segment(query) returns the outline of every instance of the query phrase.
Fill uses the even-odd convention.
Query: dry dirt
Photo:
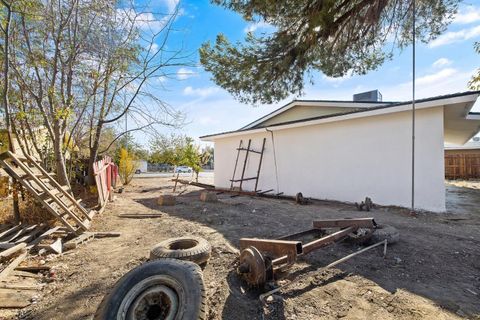
[[[0,311],[0,316],[27,319],[91,319],[103,296],[122,275],[145,260],[152,246],[166,238],[190,235],[201,236],[209,240],[213,248],[212,257],[204,272],[209,308],[209,319],[451,319],[463,318],[480,319],[480,210],[478,206],[480,190],[451,184],[447,191],[455,200],[448,208],[456,213],[443,214],[421,213],[416,217],[409,216],[407,210],[395,208],[379,208],[369,213],[356,211],[351,204],[318,201],[302,206],[291,201],[248,197],[231,197],[227,194],[220,194],[218,203],[204,203],[199,201],[199,189],[190,187],[177,198],[177,206],[160,208],[155,202],[160,193],[172,193],[172,184],[168,178],[135,179],[110,205],[105,212],[94,219],[93,231],[118,231],[123,234],[118,238],[95,239],[67,254],[55,257],[46,263],[56,269],[57,279],[38,294],[38,301],[15,316],[15,311]],[[309,228],[313,219],[356,217],[373,216],[378,223],[392,225],[401,232],[401,242],[389,246],[386,259],[381,258],[381,249],[368,251],[327,272],[315,273],[316,269],[359,249],[351,244],[341,243],[322,249],[304,257],[283,283],[295,277],[300,278],[299,282],[275,296],[268,304],[262,305],[258,299],[260,291],[250,289],[239,280],[234,272],[237,257],[232,247],[237,247],[240,237],[261,237],[272,238]],[[122,219],[116,216],[120,213],[143,213],[164,212],[163,218],[155,219]],[[462,201],[472,206],[461,207]]]

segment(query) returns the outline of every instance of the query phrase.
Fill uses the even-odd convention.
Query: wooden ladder
[[[28,155],[21,156],[8,151],[0,154],[0,164],[7,173],[24,187],[38,201],[70,231],[79,234],[89,229],[93,216],[97,213],[94,210],[88,211],[81,205],[81,199],[77,200],[72,196],[68,187],[60,185],[54,178],[54,174],[48,172],[40,165],[36,159]]]
[[[233,190],[234,188],[234,183],[240,182],[239,187],[240,191],[242,190],[242,186],[244,181],[255,180],[255,186],[254,191],[257,192],[259,177],[265,148],[266,138],[264,138],[262,143],[262,147],[260,151],[255,150],[251,149],[251,139],[248,140],[248,143],[246,148],[243,147],[243,140],[240,140],[239,146],[237,149],[237,155],[234,169],[231,181],[231,185],[230,189]],[[245,171],[247,166],[248,156],[252,153],[260,155],[258,167],[256,176],[252,177],[245,178]],[[245,157],[243,162],[243,166],[241,175],[241,179],[235,179],[238,163],[239,158],[241,152],[246,152]]]

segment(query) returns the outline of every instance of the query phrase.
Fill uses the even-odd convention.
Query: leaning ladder
[[[89,228],[92,219],[96,212],[95,210],[88,211],[81,205],[81,201],[74,198],[70,193],[68,187],[60,185],[54,178],[52,174],[48,172],[32,157],[28,155],[24,157],[8,151],[0,154],[0,164],[3,169],[26,189],[30,193],[54,216],[71,231],[77,233],[81,233]]]
[[[244,181],[255,180],[255,186],[254,191],[256,192],[257,190],[260,173],[263,157],[264,152],[265,148],[266,139],[264,137],[261,150],[259,151],[251,149],[251,139],[248,140],[248,143],[246,148],[243,147],[243,140],[240,140],[239,146],[237,149],[237,155],[234,169],[231,181],[231,185],[230,189],[233,190],[235,186],[233,184],[239,182],[239,190],[242,190],[242,186]],[[248,157],[251,153],[258,154],[260,155],[258,167],[256,176],[252,177],[245,178],[245,173],[247,165]],[[240,156],[240,152],[246,152],[245,157],[243,163],[242,171],[240,179],[234,179],[237,172],[238,163]]]

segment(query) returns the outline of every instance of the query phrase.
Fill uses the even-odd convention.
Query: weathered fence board
[[[456,154],[445,154],[445,178],[448,179],[480,179],[480,154],[466,154],[458,153]]]

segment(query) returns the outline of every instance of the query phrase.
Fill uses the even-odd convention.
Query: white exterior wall
[[[240,139],[244,139],[244,147],[252,138],[252,147],[257,150],[261,149],[262,138],[267,138],[258,189],[264,190],[273,189],[286,195],[294,195],[301,191],[305,197],[353,202],[359,202],[369,195],[376,204],[411,207],[411,112],[401,112],[279,130],[272,126],[275,148],[273,153],[272,134],[267,132],[215,139],[215,186],[229,189]],[[416,189],[415,196],[416,208],[440,212],[445,210],[444,161],[443,146],[443,107],[416,110]],[[244,177],[252,177],[256,175],[259,155],[250,153]],[[237,168],[237,180],[241,175],[245,152],[241,152]],[[246,181],[243,185],[243,190],[253,190],[255,181]],[[276,177],[278,173],[278,186]],[[274,159],[276,154],[276,166]]]

